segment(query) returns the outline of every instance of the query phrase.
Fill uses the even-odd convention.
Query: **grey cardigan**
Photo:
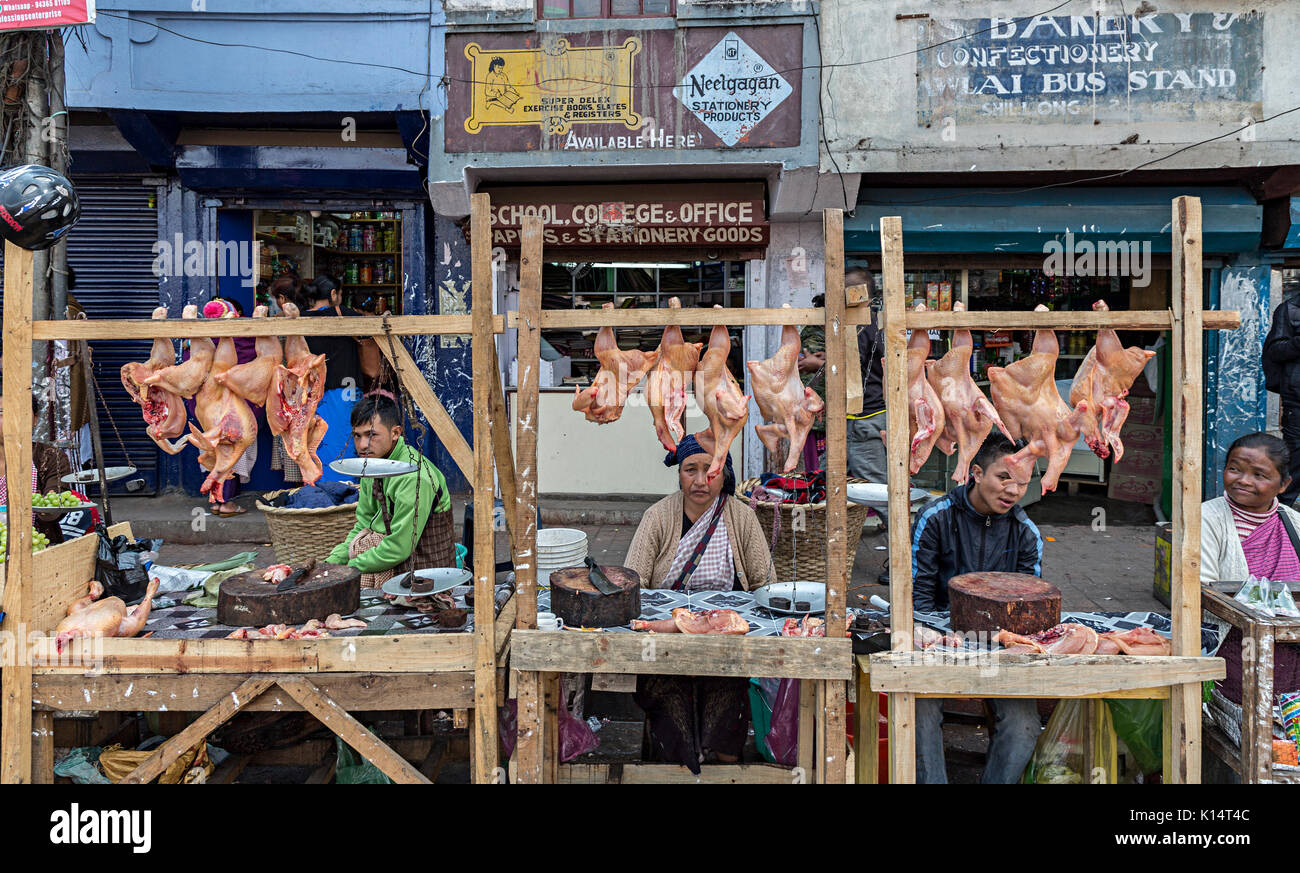
[[[1201,504],[1201,558],[1200,577],[1203,584],[1221,581],[1245,581],[1249,575],[1245,556],[1226,497],[1219,497]],[[1300,531],[1300,512],[1279,503],[1279,512],[1285,513],[1296,528]]]

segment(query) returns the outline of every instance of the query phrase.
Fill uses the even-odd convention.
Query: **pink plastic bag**
[[[561,708],[558,714],[558,722],[560,745],[560,761],[566,763],[597,748],[599,744],[599,738],[587,723],[577,718],[566,708]],[[517,699],[509,699],[505,707],[499,710],[499,729],[507,757],[513,754],[517,738]]]
[[[785,766],[792,766],[797,762],[800,680],[796,679],[781,679],[772,709],[771,725],[766,740],[769,750],[776,762]]]

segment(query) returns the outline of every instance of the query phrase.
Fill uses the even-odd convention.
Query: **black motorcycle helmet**
[[[30,164],[12,168],[0,173],[0,236],[24,249],[39,250],[51,247],[63,236],[80,217],[79,199],[72,185],[65,176],[45,166]]]

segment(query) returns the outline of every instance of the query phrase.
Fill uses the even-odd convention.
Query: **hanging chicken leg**
[[[1133,383],[1155,353],[1135,346],[1124,348],[1114,329],[1098,329],[1096,344],[1089,351],[1075,377],[1070,392],[1070,403],[1077,405],[1087,400],[1087,414],[1083,423],[1084,438],[1096,455],[1104,460],[1114,448],[1116,463],[1122,458],[1124,449],[1119,433],[1131,408],[1124,399]],[[1105,301],[1099,300],[1092,305],[1095,311],[1109,311]]]
[[[314,485],[323,472],[323,466],[316,452],[328,428],[325,420],[316,415],[316,409],[324,394],[327,369],[325,355],[313,355],[304,336],[290,334],[284,342],[285,363],[274,368],[266,398],[266,410],[268,425],[273,434],[282,436],[286,452],[300,468],[305,483]],[[299,318],[299,310],[293,303],[286,303],[283,308],[286,317]]]
[[[1007,463],[1027,479],[1032,475],[1034,458],[1047,458],[1048,468],[1042,479],[1042,494],[1054,490],[1077,440],[1089,408],[1088,400],[1079,402],[1073,412],[1061,397],[1054,381],[1055,368],[1059,353],[1059,344],[1054,330],[1037,330],[1031,354],[1004,367],[990,367],[988,371],[993,402],[1006,425],[1010,438],[1026,440],[1027,446],[1008,458]],[[1041,303],[1034,311],[1048,311]]]
[[[684,421],[687,393],[693,390],[695,372],[699,364],[703,343],[685,343],[679,326],[671,325],[665,328],[658,350],[658,362],[648,375],[646,394],[658,438],[666,450],[673,451],[685,432]],[[669,309],[681,309],[680,298],[673,297],[668,300]]]
[[[657,361],[659,352],[645,352],[638,349],[624,350],[619,349],[613,327],[603,326],[598,331],[593,347],[593,352],[601,365],[590,387],[576,389],[572,406],[574,410],[583,412],[587,420],[601,425],[620,419],[627,398]],[[604,303],[603,310],[613,310],[613,303]]]
[[[246,449],[255,442],[257,430],[256,420],[247,402],[228,388],[218,383],[215,377],[237,365],[237,353],[233,337],[223,337],[217,344],[209,379],[204,382],[195,399],[195,415],[203,429],[190,425],[192,442],[200,449],[199,464],[211,472],[200,489],[215,504],[219,503],[219,486],[233,475],[233,468]]]
[[[247,363],[235,365],[225,372],[213,375],[213,380],[254,405],[265,406],[275,371],[283,364],[283,351],[280,339],[275,336],[261,336],[255,340],[256,357]],[[266,319],[269,311],[268,306],[260,305],[254,308],[253,319]]]
[[[210,370],[216,347],[210,338],[202,337],[190,339],[190,357],[181,363],[161,368],[145,380],[142,384],[153,386],[187,399],[193,397],[202,385]],[[181,316],[185,320],[198,320],[198,307],[194,305],[186,305]]]
[[[1010,438],[1006,427],[994,406],[979,389],[970,375],[970,359],[974,348],[970,330],[955,330],[950,349],[940,360],[927,362],[927,379],[939,398],[945,423],[937,447],[947,455],[957,452],[958,458],[952,479],[959,483],[965,482],[969,474],[969,464],[994,426]],[[965,311],[962,302],[955,302],[952,311]]]
[[[798,360],[802,344],[797,327],[786,325],[782,329],[781,344],[774,356],[764,361],[748,361],[746,365],[750,372],[753,395],[765,420],[772,423],[755,426],[758,436],[771,455],[776,456],[782,438],[789,440],[790,445],[783,471],[789,474],[798,466],[803,447],[815,419],[825,408],[825,402],[810,388],[804,387],[798,376]]]
[[[169,454],[177,454],[189,440],[184,436],[174,444],[168,441],[184,434],[186,429],[186,411],[180,395],[150,381],[157,373],[173,368],[175,353],[171,339],[160,337],[154,340],[149,359],[144,363],[134,362],[123,365],[120,372],[123,385],[134,401],[140,405],[147,426],[146,433],[159,447]],[[167,319],[167,307],[157,307],[151,317],[159,321]]]
[[[929,333],[925,330],[914,328],[908,341],[907,354],[907,366],[910,440],[909,471],[913,476],[920,470],[944,432],[946,422],[944,406],[934,388],[926,378],[926,364],[930,349]],[[914,311],[926,311],[926,305],[918,301]],[[886,431],[880,431],[880,439],[886,440]]]
[[[724,325],[716,325],[712,330],[708,346],[700,360],[694,379],[696,400],[709,422],[709,430],[714,440],[714,450],[707,477],[710,482],[722,472],[733,440],[740,434],[748,417],[749,396],[742,393],[737,381],[728,368],[727,361],[731,346],[729,332]]]

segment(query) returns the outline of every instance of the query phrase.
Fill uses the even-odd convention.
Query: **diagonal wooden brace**
[[[392,338],[382,334],[377,334],[373,338],[393,368],[403,388],[411,397],[429,422],[465,478],[473,483],[475,469],[472,449],[439,399],[421,374],[420,370],[400,339]]]

